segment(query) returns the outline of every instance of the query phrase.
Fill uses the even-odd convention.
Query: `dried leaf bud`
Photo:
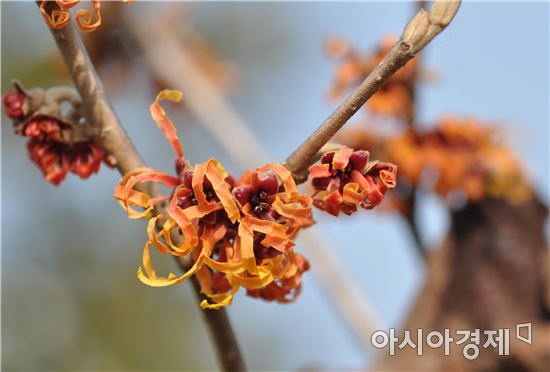
[[[449,24],[459,9],[461,2],[460,0],[435,0],[428,13],[421,9],[413,19],[409,23],[406,27],[402,36],[402,40],[410,44],[410,51],[413,55],[419,52]]]
[[[429,19],[430,23],[440,25],[443,29],[450,23],[456,14],[460,6],[461,1],[455,0],[439,0],[435,1],[429,11]]]
[[[428,13],[425,10],[421,9],[411,20],[407,25],[402,35],[402,40],[410,45],[412,50],[418,50],[417,46],[422,40],[425,36],[428,31],[430,24]]]

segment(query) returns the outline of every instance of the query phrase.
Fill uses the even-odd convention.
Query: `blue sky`
[[[324,100],[335,66],[323,53],[323,40],[335,35],[351,39],[361,48],[371,47],[383,34],[398,33],[411,15],[412,3],[311,3],[193,3],[191,23],[238,69],[239,86],[228,98],[259,138],[274,162],[283,160],[335,107]],[[187,289],[172,288],[153,295],[135,283],[135,269],[141,260],[140,251],[145,236],[143,223],[128,220],[110,197],[118,176],[114,171],[104,171],[86,182],[71,178],[57,189],[42,182],[40,174],[27,159],[23,141],[10,133],[9,125],[2,121],[3,260],[3,299],[13,304],[4,311],[4,317],[38,317],[34,302],[10,295],[17,288],[19,293],[45,293],[53,304],[44,309],[53,322],[43,325],[42,333],[52,337],[51,345],[38,345],[52,350],[53,355],[62,358],[69,349],[65,344],[79,343],[79,314],[70,291],[64,289],[68,274],[59,269],[58,257],[79,261],[78,246],[68,258],[60,246],[70,245],[68,238],[92,240],[94,261],[72,280],[81,282],[79,291],[108,292],[111,272],[102,270],[102,262],[113,259],[131,287],[143,295],[176,306],[167,313],[176,318],[181,303],[193,303]],[[492,3],[466,2],[451,26],[427,48],[422,58],[426,66],[439,72],[440,80],[420,89],[419,121],[430,123],[446,112],[505,123],[506,139],[525,163],[540,194],[548,201],[549,53],[549,3]],[[359,366],[370,358],[353,338],[315,278],[315,261],[311,273],[305,276],[303,295],[295,304],[284,306],[265,303],[239,295],[229,311],[251,368],[297,369],[302,367],[347,368]],[[366,212],[359,216],[338,219],[318,214],[318,226],[334,246],[386,325],[398,327],[422,284],[424,272],[403,222],[395,216]],[[121,94],[114,96],[114,105],[133,140],[149,164],[165,171],[172,171],[172,152],[149,117],[148,106],[152,98],[145,79],[136,76]],[[55,49],[33,3],[3,5],[2,62],[12,58],[40,58]],[[191,116],[175,116],[188,157],[195,163],[215,155],[234,173],[243,171]],[[447,217],[440,200],[430,196],[424,200],[421,221],[423,235],[432,246],[437,246],[446,231]],[[195,347],[210,348],[203,334]],[[28,280],[30,271],[41,280]],[[4,62],[3,75],[11,72]],[[71,328],[64,333],[58,330],[59,326]],[[170,340],[161,338],[156,341],[162,345]],[[35,26],[27,28],[21,18]],[[58,315],[61,308],[69,315]]]

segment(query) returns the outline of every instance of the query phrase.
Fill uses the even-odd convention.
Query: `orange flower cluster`
[[[40,7],[40,10],[48,26],[53,29],[62,29],[67,25],[70,19],[70,14],[69,10],[79,4],[81,0],[54,0],[59,9],[54,9],[49,14],[46,5],[53,3],[53,0],[43,0]],[[92,31],[101,25],[101,4],[99,0],[92,0],[92,11],[85,9],[80,9],[77,11],[75,19],[78,26],[82,31],[87,32]],[[132,0],[124,0],[125,3],[134,1]]]
[[[312,200],[309,196],[300,194],[290,172],[280,164],[270,164],[260,167],[253,172],[247,172],[236,182],[214,158],[193,167],[185,160],[183,150],[174,125],[160,105],[160,100],[181,101],[181,92],[164,89],[151,106],[152,116],[176,152],[176,175],[172,176],[149,168],[138,169],[124,176],[116,186],[115,197],[127,212],[129,217],[149,219],[148,238],[143,254],[143,266],[138,269],[138,278],[145,284],[156,287],[175,285],[195,275],[203,292],[210,300],[201,302],[201,307],[214,309],[229,305],[240,287],[246,288],[249,295],[271,301],[288,302],[294,300],[300,291],[302,273],[310,268],[308,262],[293,250],[294,239],[299,230],[313,224],[311,213]],[[151,263],[150,250],[153,246],[162,254],[188,257],[193,263],[187,272],[178,277],[171,273],[166,277],[159,277]],[[159,183],[171,189],[171,194],[153,197],[136,186],[145,183]],[[167,202],[166,216],[153,213],[163,202]],[[183,234],[183,242],[179,243],[173,238]]]
[[[397,166],[389,163],[369,162],[369,153],[365,151],[356,151],[344,146],[339,150],[324,154],[319,165],[314,165],[309,168],[309,175],[311,183],[316,190],[314,196],[314,205],[320,209],[325,211],[337,217],[340,211],[348,215],[356,211],[358,206],[367,209],[372,209],[382,201],[387,190],[396,186]]]
[[[348,91],[358,86],[380,62],[398,40],[396,36],[390,36],[383,39],[377,49],[363,56],[347,41],[340,39],[329,40],[327,47],[327,53],[332,57],[339,60],[340,64],[337,69],[329,96],[333,100],[338,99]],[[397,117],[401,118],[405,117],[411,108],[411,92],[416,73],[416,59],[412,59],[383,85],[380,90],[371,97],[366,104],[369,110],[374,114]]]
[[[435,174],[433,188],[435,192],[445,197],[450,195],[451,191],[462,191],[469,200],[476,201],[486,196],[507,198],[512,201],[522,201],[531,196],[532,191],[526,180],[522,165],[513,155],[510,151],[496,141],[494,131],[488,128],[484,128],[474,121],[468,119],[462,120],[451,117],[447,117],[440,120],[437,127],[431,130],[417,133],[408,133],[388,140],[386,147],[388,157],[402,168],[401,177],[411,184],[418,184],[423,173],[428,170]]]
[[[59,185],[70,171],[81,178],[86,179],[99,171],[101,163],[105,162],[108,166],[112,166],[103,150],[91,140],[73,141],[65,141],[62,137],[62,131],[71,131],[71,125],[65,122],[59,117],[38,113],[30,115],[28,111],[27,95],[21,89],[16,92],[9,92],[4,96],[3,101],[7,116],[15,121],[15,133],[29,138],[27,145],[30,158],[43,172],[45,180],[55,185]]]

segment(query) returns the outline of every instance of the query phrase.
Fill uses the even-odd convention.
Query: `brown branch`
[[[92,127],[99,129],[99,134],[96,138],[97,143],[102,146],[105,151],[116,160],[116,166],[122,175],[144,165],[146,165],[127,135],[104,92],[102,84],[92,64],[80,36],[76,31],[73,25],[70,21],[63,29],[51,31],[66,65],[70,72],[75,86],[82,99],[85,116]],[[225,310],[204,310],[203,315],[215,345],[215,349],[222,369],[226,371],[242,371],[246,369],[237,341]],[[197,281],[192,279],[193,289],[200,303],[203,298]],[[178,263],[183,270],[187,270],[189,266],[188,260],[178,259]]]
[[[412,20],[408,23],[399,40],[381,62],[367,77],[355,91],[322,123],[320,127],[301,144],[285,161],[287,168],[294,174],[300,174],[306,169],[311,160],[324,144],[328,142],[365,103],[387,80],[421,50],[448,25],[458,10],[461,1],[436,0],[428,13],[421,9]]]

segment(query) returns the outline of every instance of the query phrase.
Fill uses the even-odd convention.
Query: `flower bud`
[[[23,107],[26,99],[26,96],[22,93],[9,92],[4,95],[3,99],[3,103],[6,109],[6,113],[9,118],[14,119],[21,119],[24,115],[24,111]]]

